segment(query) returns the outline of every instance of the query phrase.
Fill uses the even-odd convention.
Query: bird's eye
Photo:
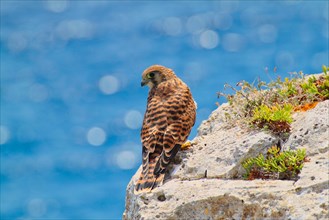
[[[147,76],[148,79],[149,77],[149,79],[154,77],[155,73],[154,72],[150,72]]]

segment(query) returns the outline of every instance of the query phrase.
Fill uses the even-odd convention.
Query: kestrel
[[[150,87],[147,102],[147,108],[144,116],[143,125],[141,131],[142,153],[142,170],[139,178],[135,186],[135,193],[148,192],[162,184],[167,167],[186,140],[195,122],[196,114],[196,106],[189,88],[182,80],[178,78],[172,70],[163,66],[157,65],[153,65],[145,70],[142,75],[141,87],[147,85]]]

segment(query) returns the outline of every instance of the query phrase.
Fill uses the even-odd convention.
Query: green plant
[[[236,86],[225,84],[224,89],[229,89],[233,90],[234,94],[229,94],[221,92],[218,92],[218,97],[222,96],[227,99],[232,109],[231,115],[226,117],[228,121],[230,121],[232,125],[240,124],[241,125],[255,125],[259,128],[268,128],[278,134],[290,131],[290,124],[292,121],[291,117],[292,111],[307,110],[315,107],[317,102],[329,99],[329,75],[328,73],[329,67],[323,66],[324,75],[307,77],[301,72],[292,72],[290,78],[286,77],[283,81],[279,75],[276,80],[272,80],[268,83],[267,83],[258,79],[251,83],[244,81],[237,83]]]
[[[282,95],[284,98],[288,98],[293,96],[299,93],[297,91],[297,86],[295,80],[296,79],[290,79],[287,77],[286,77],[284,82],[281,82],[281,83],[278,81],[276,81],[280,83],[278,84],[282,86],[280,87],[279,88],[278,93]]]
[[[314,82],[318,90],[318,91],[322,97],[323,100],[328,99],[329,99],[329,75],[327,71],[326,73]],[[329,72],[329,67],[327,67],[327,69]]]
[[[286,179],[290,180],[291,179],[295,179],[302,169],[304,164],[307,160],[306,155],[306,149],[289,150],[280,152],[280,148],[276,146],[272,146],[268,151],[266,159],[262,153],[258,156],[253,158],[249,158],[242,163],[243,168],[246,170],[245,178],[250,180],[257,179]]]
[[[329,66],[323,65],[322,64],[322,69],[325,75],[327,75],[327,71],[329,71]]]
[[[268,128],[274,132],[276,133],[285,132],[289,132],[290,130],[290,125],[293,120],[292,117],[292,113],[293,107],[291,104],[287,104],[281,105],[277,104],[271,107],[268,106],[263,104],[253,110],[253,115],[250,122],[260,128]]]
[[[306,94],[317,95],[321,95],[318,90],[318,89],[315,83],[316,82],[316,78],[313,76],[310,77],[304,82],[300,84],[301,87]]]

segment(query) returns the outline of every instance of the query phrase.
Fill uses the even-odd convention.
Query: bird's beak
[[[149,81],[150,80],[142,79],[141,84],[142,87],[146,85]]]

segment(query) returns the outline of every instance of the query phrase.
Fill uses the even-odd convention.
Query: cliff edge
[[[279,138],[269,132],[248,129],[237,126],[232,126],[227,123],[225,115],[230,110],[230,106],[226,104],[219,107],[210,115],[209,119],[203,122],[199,128],[197,137],[192,140],[192,145],[189,149],[179,152],[175,159],[173,166],[170,170],[171,174],[161,187],[155,189],[150,193],[145,193],[138,195],[134,195],[133,188],[133,183],[138,177],[139,170],[133,177],[127,187],[126,198],[126,208],[122,218],[127,220],[138,219],[234,219],[329,219],[329,100],[318,103],[316,107],[305,112],[297,112],[293,114],[293,120],[289,137],[281,147],[293,149],[304,148],[310,161],[306,162],[297,180],[245,180],[241,178],[244,172],[241,163],[247,158],[256,156],[260,153],[266,154],[268,148],[278,143]]]

